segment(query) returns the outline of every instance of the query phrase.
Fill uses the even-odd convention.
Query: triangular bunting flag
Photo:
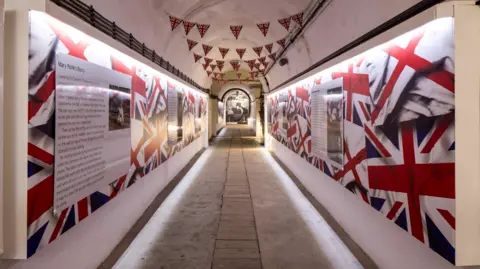
[[[222,65],[218,65],[219,72],[220,70],[221,72],[224,66],[223,63]]]
[[[206,71],[207,73],[208,78],[212,73],[211,71]]]
[[[217,72],[213,72],[215,80],[216,79],[217,79],[219,73]]]
[[[260,58],[258,58],[258,60],[260,63],[264,63],[266,59],[266,57],[264,56]]]
[[[239,55],[240,59],[242,59],[244,54],[246,50],[247,49],[236,49],[237,54]]]
[[[270,24],[270,22],[266,23],[257,24],[257,26],[264,36],[266,36],[268,32]]]
[[[251,60],[247,61],[249,67],[252,72],[255,66],[255,60]]]
[[[238,73],[236,74],[238,79],[240,79],[242,74],[240,73]]]
[[[243,27],[244,26],[238,25],[234,26],[230,26],[231,31],[233,35],[234,35],[237,40],[238,38]]]
[[[168,17],[170,17],[171,29],[172,31],[183,21],[175,17],[171,16]]]
[[[202,65],[205,71],[206,69],[207,71],[208,65],[208,64],[204,63],[206,64],[202,64]]]
[[[198,30],[201,37],[202,39],[209,28],[211,26],[207,24],[206,24],[196,24]]]
[[[202,44],[202,46],[205,56],[210,52],[213,47],[208,45]]]
[[[265,47],[269,53],[272,53],[273,43],[272,43],[265,45]]]
[[[194,46],[195,47],[198,43],[198,42],[188,39],[187,38],[188,48],[190,52]]]
[[[210,66],[212,70],[213,72],[217,66],[218,65],[212,64]]]
[[[289,30],[291,21],[291,17],[287,17],[289,18],[279,19],[278,21],[288,32]]]
[[[223,65],[224,65],[224,61],[220,60],[216,60],[217,65],[220,65],[218,66]]]
[[[291,19],[301,26],[303,22],[303,12],[296,14],[292,16],[291,15]]]
[[[194,54],[194,59],[195,63],[199,61],[202,57],[202,56],[195,53]]]
[[[185,34],[188,35],[190,31],[195,25],[195,23],[184,21],[183,22],[184,27],[185,31]]]
[[[219,50],[222,56],[222,58],[223,60],[225,56],[229,51],[229,49],[227,48],[219,48]]]
[[[207,65],[209,65],[213,60],[209,58],[205,57],[204,56],[204,60]]]
[[[277,43],[281,46],[283,47],[281,48],[285,48],[285,45],[286,39],[284,38],[277,41]]]
[[[271,60],[272,58],[272,61],[275,61],[276,57],[276,52],[273,53],[268,56]]]
[[[255,63],[255,66],[259,71],[261,63]]]
[[[263,46],[259,46],[261,47],[253,47],[253,49],[255,52],[260,58],[261,55],[261,51],[262,53]]]
[[[268,61],[264,61],[262,64],[264,65],[264,69],[266,69],[269,64],[269,62]]]

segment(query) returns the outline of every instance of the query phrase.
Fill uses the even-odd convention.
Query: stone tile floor
[[[252,133],[246,126],[227,126],[194,165],[202,165],[197,169],[191,169],[163,203],[115,265],[114,268],[163,269],[186,268],[265,269],[284,268],[304,269],[315,268],[364,268],[361,264],[290,179],[284,171],[272,165],[273,159],[253,138],[245,138]]]

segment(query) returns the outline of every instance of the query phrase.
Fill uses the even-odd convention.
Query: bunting
[[[264,65],[264,69],[266,69],[269,64],[269,62],[268,61],[264,61],[262,64]]]
[[[246,49],[242,48],[244,49],[236,49],[236,51],[240,58],[241,59],[243,58],[244,54],[246,51]]]
[[[201,37],[202,38],[203,38],[210,26],[211,25],[205,24],[196,24],[198,31]]]
[[[261,63],[255,63],[255,68],[257,68],[257,70],[260,70],[260,67]]]
[[[303,22],[303,12],[301,12],[299,13],[292,16],[291,15],[291,19],[297,23],[297,24],[301,26]]]
[[[238,71],[239,70],[239,66],[240,66],[239,62],[235,60],[231,61],[230,62],[230,63],[232,67],[235,71]]]
[[[271,22],[266,22],[268,23],[263,23],[257,24],[257,26],[264,36],[266,37],[267,34],[269,29],[270,23]]]
[[[187,42],[189,51],[191,51],[193,48],[194,47],[198,44],[198,42],[188,39],[187,38]]]
[[[247,61],[249,67],[252,72],[255,66],[255,60],[251,60]]]
[[[219,46],[219,50],[222,56],[222,59],[224,59],[226,54],[230,51],[229,50],[228,48],[220,48]]]
[[[172,31],[183,21],[175,17],[171,16],[169,16],[170,18],[171,29]]]
[[[208,45],[202,44],[202,46],[205,56],[210,52],[213,47]]]
[[[275,61],[276,57],[276,52],[274,52],[271,54],[267,56],[273,61]]]
[[[217,66],[218,65],[212,64],[210,66],[212,70],[213,72]]]
[[[187,35],[188,35],[190,31],[195,25],[195,23],[184,21],[183,22],[185,33]]]
[[[205,63],[203,64],[202,65],[205,71],[206,69],[207,71],[208,66],[209,65]]]
[[[234,35],[237,40],[238,40],[238,38],[243,27],[244,26],[239,25],[235,25],[237,26],[230,26],[231,31],[233,35]]]
[[[211,77],[209,76],[213,73],[210,71],[206,71],[207,73],[207,77]]]
[[[291,17],[289,17],[287,18],[279,19],[278,21],[288,32],[289,30],[291,21]]]
[[[259,46],[261,47],[254,47],[252,48],[259,57],[261,56],[261,51],[262,53],[263,46]]]
[[[286,42],[286,38],[282,38],[284,39],[281,39],[277,41],[276,42],[283,48],[285,48]]]
[[[242,74],[240,73],[238,73],[236,74],[238,79],[240,79]]]
[[[266,57],[265,56],[258,58],[258,60],[259,62],[264,64],[266,59]]]
[[[222,65],[223,66],[224,65],[224,61],[220,60],[216,60],[217,65],[220,65],[218,66]]]
[[[213,74],[216,81],[219,74],[218,72],[213,72]]]
[[[217,65],[217,66],[219,70],[219,71],[223,71],[222,70],[224,66],[223,64],[221,65]]]
[[[213,60],[209,58],[205,57],[204,56],[204,60],[207,65],[208,66]]]
[[[265,47],[269,53],[272,53],[273,43],[272,43],[265,45]]]
[[[223,73],[219,73],[219,76],[222,81],[223,79],[225,74]]]
[[[202,56],[195,53],[193,54],[194,56],[194,60],[196,64],[202,57]]]

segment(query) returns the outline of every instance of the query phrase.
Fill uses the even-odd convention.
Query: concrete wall
[[[289,63],[281,68],[278,64],[273,67],[267,75],[271,89],[293,76],[299,73],[330,54],[391,18],[417,3],[422,1],[416,0],[389,1],[381,0],[364,0],[360,1],[342,0],[332,0],[323,11],[307,29],[302,37],[292,46],[288,50],[284,56],[289,59]]]

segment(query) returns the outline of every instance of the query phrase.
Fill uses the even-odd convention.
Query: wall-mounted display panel
[[[39,250],[55,240],[141,178],[150,173],[203,134],[206,129],[208,96],[168,77],[42,12],[30,11],[29,18],[28,145],[27,241],[27,256],[31,256]]]
[[[452,17],[438,19],[351,59],[313,75],[291,86],[269,95],[266,100],[267,130],[270,135],[322,172],[349,190],[400,228],[452,263],[455,263],[455,152],[454,21]]]

